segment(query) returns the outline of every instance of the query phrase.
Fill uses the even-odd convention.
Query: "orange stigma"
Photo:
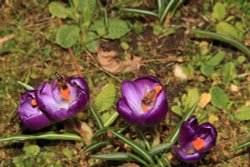
[[[70,88],[68,87],[64,89],[62,88],[60,88],[60,94],[63,99],[70,101],[71,97],[70,96]]]
[[[37,101],[34,99],[32,99],[31,102],[31,104],[33,107],[37,105]]]
[[[192,143],[195,149],[198,151],[204,147],[205,145],[205,144],[204,140],[199,137],[197,137]]]

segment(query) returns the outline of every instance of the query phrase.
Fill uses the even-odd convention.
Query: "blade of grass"
[[[178,135],[180,130],[180,128],[183,122],[190,118],[191,116],[194,112],[196,108],[199,103],[199,99],[191,108],[187,113],[186,111],[186,113],[183,117],[181,121],[179,123],[175,128],[171,134],[169,135],[168,142],[172,143],[174,144],[177,140]]]
[[[7,141],[14,141],[31,140],[39,139],[54,140],[69,140],[82,141],[82,138],[79,136],[75,134],[67,133],[63,134],[59,134],[54,132],[46,132],[44,133],[40,133],[32,135],[27,135],[23,134],[17,135],[6,137],[0,138],[0,142]]]
[[[102,154],[98,154],[92,155],[90,156],[97,159],[108,160],[119,160],[117,161],[124,160],[128,160],[129,158],[128,154],[126,153],[112,152],[114,153]]]
[[[112,130],[110,130],[110,132],[122,141],[128,145],[137,153],[146,160],[150,163],[154,163],[154,162],[149,153],[141,146],[137,144],[137,143],[130,139],[125,137],[125,136],[116,132]]]
[[[121,11],[130,12],[139,13],[140,14],[149,15],[154,17],[158,17],[159,16],[155,13],[151,11],[146,10],[146,9],[132,8],[122,8]]]
[[[20,81],[17,81],[18,83],[19,84],[25,88],[25,89],[29,90],[33,90],[35,89],[31,86],[27,84]]]
[[[149,166],[149,164],[141,158],[138,156],[134,154],[128,152],[127,155],[128,153],[129,158],[130,158],[135,161],[144,165],[145,166]]]
[[[150,149],[150,145],[142,131],[137,127],[136,126],[136,131],[138,135],[141,140],[142,144],[143,144],[145,149],[149,150]]]
[[[166,9],[162,12],[164,13],[161,13],[159,17],[160,17],[160,22],[163,22],[165,17],[169,11],[172,5],[174,4],[175,0],[171,0],[167,5],[165,8]]]
[[[157,1],[158,14],[160,14],[162,11],[162,0],[157,0]]]
[[[90,109],[91,113],[93,116],[99,129],[104,129],[104,126],[101,118],[98,112],[97,113],[91,104],[90,105]]]
[[[242,148],[245,147],[250,147],[250,141],[248,141],[246,142],[241,144],[235,147],[231,148],[231,151],[237,150]]]
[[[195,33],[196,37],[199,38],[203,38],[198,36],[203,35],[215,40],[218,40],[229,44],[238,49],[248,56],[250,57],[250,50],[242,44],[236,40],[228,36],[212,32],[206,31],[195,29],[191,29],[190,31],[194,33]]]
[[[89,152],[97,149],[109,143],[107,142],[103,141],[105,142],[98,142],[91,145],[84,150],[84,153],[88,153]]]
[[[154,156],[155,160],[156,158],[157,166],[160,167],[165,167],[164,163],[162,161],[158,156]]]
[[[116,112],[104,123],[104,127],[108,127],[116,120],[119,115],[118,112]]]
[[[157,145],[151,149],[150,150],[149,152],[151,156],[153,156],[167,149],[172,148],[170,147],[174,144],[172,143],[164,143]]]

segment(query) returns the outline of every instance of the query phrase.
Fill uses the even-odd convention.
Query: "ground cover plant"
[[[0,166],[122,166],[249,166],[250,126],[250,76],[249,69],[250,23],[249,2],[245,0],[236,1],[226,0],[192,0],[188,1],[166,0],[99,0],[81,0],[27,1],[5,0],[0,2],[0,68],[0,101]]]

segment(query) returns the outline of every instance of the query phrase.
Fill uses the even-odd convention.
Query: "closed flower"
[[[117,104],[117,109],[119,113],[126,121],[136,125],[143,126],[148,126],[153,125],[158,123],[165,118],[167,111],[167,106],[166,91],[162,84],[154,77],[150,76],[145,76],[132,81],[127,80],[122,82],[121,89],[122,96],[119,100]]]
[[[217,132],[213,125],[207,122],[200,125],[198,123],[196,118],[194,117],[193,117],[183,123],[180,129],[179,138],[178,143],[179,141],[179,146],[173,146],[173,148],[177,155],[183,160],[187,162],[193,162],[199,160],[203,156],[204,152],[206,152],[210,150],[215,144],[217,136]]]

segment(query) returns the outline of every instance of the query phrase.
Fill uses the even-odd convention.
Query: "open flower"
[[[141,126],[148,126],[153,125],[160,122],[161,120],[165,118],[167,110],[167,106],[166,91],[162,85],[155,77],[149,76],[145,76],[132,81],[127,80],[122,82],[121,88],[122,96],[119,100],[117,104],[117,109],[120,115],[127,121],[133,124]]]
[[[215,144],[217,136],[217,132],[213,125],[207,122],[200,125],[198,123],[196,118],[192,117],[183,123],[180,129],[179,138],[178,143],[179,141],[179,147],[178,147],[174,145],[173,148],[177,155],[183,160],[187,162],[191,162],[199,160],[203,155],[206,151],[210,150]]]
[[[52,122],[48,117],[39,107],[37,103],[37,101],[35,97],[35,91],[28,91],[22,95],[20,100],[20,104],[18,108],[18,112],[21,120],[25,127],[29,128],[30,129],[36,130],[49,126]]]
[[[61,75],[59,75],[53,82],[52,84],[46,82],[41,85],[37,87],[35,96],[36,94],[37,101],[40,107],[49,117],[55,121],[62,121],[68,118],[73,116],[77,113],[81,111],[88,105],[89,101],[89,90],[85,80],[79,77],[69,78],[65,76]]]

